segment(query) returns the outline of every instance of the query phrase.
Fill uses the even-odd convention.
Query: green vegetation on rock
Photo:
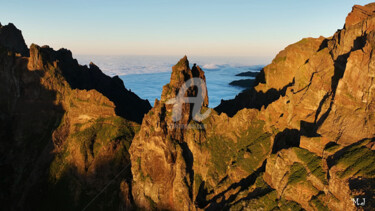
[[[340,150],[340,145],[339,145],[334,142],[330,142],[325,146],[324,151],[325,151],[329,153],[331,153],[337,151],[339,148]]]
[[[354,144],[350,146],[343,150],[345,151],[343,155],[338,157],[335,163],[340,166],[344,170],[338,175],[342,178],[346,178],[350,176],[358,176],[371,177],[371,178],[375,177],[375,152],[366,147],[361,144]]]
[[[324,197],[324,193],[322,193],[316,196],[313,196],[311,200],[310,201],[310,205],[316,208],[316,210],[323,211],[329,211],[328,207],[322,202],[322,197]]]
[[[294,151],[299,159],[304,163],[312,174],[316,177],[324,184],[328,184],[327,177],[326,179],[326,174],[323,169],[322,164],[322,158],[311,152],[305,149],[299,148],[294,148]]]
[[[250,173],[257,169],[268,153],[270,152],[270,134],[264,132],[263,129],[264,121],[256,121],[246,130],[241,132],[239,135],[234,135],[237,137],[235,142],[231,139],[226,136],[215,135],[208,137],[206,141],[201,145],[205,148],[210,152],[211,159],[212,165],[209,170],[209,174],[214,175],[218,174],[223,175],[230,166],[237,166],[246,171]]]
[[[87,150],[92,150],[93,156],[97,155],[102,147],[112,141],[119,140],[125,140],[124,144],[127,151],[130,146],[130,141],[134,136],[135,132],[132,126],[127,121],[120,117],[110,117],[112,118],[100,119],[96,120],[94,124],[88,128],[73,135],[76,140],[81,143],[81,152],[83,153],[89,151]]]
[[[290,174],[288,180],[288,184],[292,185],[293,184],[300,183],[298,182],[306,181],[307,177],[307,172],[304,166],[301,164],[297,162],[296,162],[291,166],[290,170]]]
[[[60,152],[56,153],[55,158],[50,165],[49,174],[50,183],[49,186],[49,198],[55,198],[61,196],[63,200],[67,200],[71,204],[62,205],[64,208],[83,207],[92,199],[92,191],[97,192],[96,186],[100,187],[109,182],[107,178],[112,178],[120,172],[125,167],[129,161],[129,155],[128,151],[131,142],[139,126],[120,117],[116,116],[117,117],[100,118],[94,121],[88,122],[77,126],[78,131],[73,134],[69,135]],[[110,197],[119,194],[118,191],[117,181],[109,186],[107,191],[112,191],[112,194],[103,194],[98,201],[103,200],[109,201],[118,200],[118,198],[107,199],[106,197]],[[96,185],[81,182],[82,178],[90,177],[95,173]],[[84,157],[84,169],[79,169],[81,157]],[[109,208],[119,202],[111,202],[107,204]],[[93,173],[87,169],[92,166],[95,170]],[[103,167],[103,173],[96,173],[96,170],[100,171]],[[130,173],[130,167],[127,172],[123,175]],[[78,202],[80,204],[73,204]]]

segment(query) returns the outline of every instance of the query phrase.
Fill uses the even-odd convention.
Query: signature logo
[[[366,198],[352,198],[353,202],[356,206],[365,206],[366,200]]]
[[[200,112],[205,98],[207,94],[207,90],[206,85],[203,79],[195,77],[188,80],[182,85],[176,98],[173,98],[167,101],[166,104],[174,104],[172,114],[172,118],[174,122],[181,120],[182,112],[182,106],[184,103],[188,103],[193,104],[192,116],[194,121],[200,122],[207,118],[211,112],[210,108],[207,110],[202,114]],[[196,97],[184,97],[185,94],[188,89],[189,88],[194,86],[196,86],[198,92]]]

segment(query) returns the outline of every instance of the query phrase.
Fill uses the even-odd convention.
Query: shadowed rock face
[[[33,44],[30,48],[30,53],[22,53],[20,46],[25,46],[21,33],[12,25],[1,28],[0,39],[6,41],[5,47],[0,42],[0,176],[5,179],[0,182],[0,200],[2,208],[9,210],[50,210],[58,207],[68,210],[81,210],[105,187],[110,184],[103,196],[99,196],[90,206],[105,209],[129,208],[132,202],[129,185],[131,177],[128,149],[132,139],[139,125],[129,120],[141,121],[144,114],[150,106],[147,101],[142,100],[134,94],[126,90],[121,80],[115,77],[111,78],[103,74],[98,67],[92,64],[90,68],[78,65],[77,61],[72,59],[70,51],[64,49],[56,51],[46,46],[42,47]],[[14,37],[7,37],[13,33],[16,33]],[[129,118],[125,120],[122,116]]]
[[[289,46],[279,53],[272,62],[257,75],[254,88],[240,94],[235,99],[223,102],[208,117],[200,123],[192,119],[193,104],[184,103],[181,108],[181,119],[174,123],[172,118],[174,105],[166,103],[177,96],[184,82],[196,76],[205,81],[204,71],[198,66],[190,67],[186,55],[172,69],[170,83],[164,86],[160,102],[156,100],[153,108],[144,117],[140,126],[117,115],[124,102],[112,90],[124,87],[117,78],[104,77],[100,70],[93,64],[88,67],[79,66],[67,50],[54,51],[48,47],[30,46],[30,57],[21,57],[0,46],[0,100],[0,149],[0,176],[5,179],[0,182],[0,201],[6,208],[19,209],[26,208],[48,210],[57,206],[69,209],[82,209],[111,181],[113,186],[88,207],[100,209],[130,209],[136,207],[141,209],[192,210],[344,210],[370,210],[374,207],[375,149],[374,65],[375,23],[374,4],[363,6],[355,6],[346,21],[344,29],[337,31],[331,38],[307,38]],[[202,97],[201,113],[208,109],[208,95],[197,96],[197,87],[191,87],[184,93],[184,97]],[[355,207],[353,198],[367,198],[365,207]]]
[[[58,68],[65,79],[73,89],[78,89],[95,90],[101,93],[114,103],[116,107],[115,110],[117,115],[129,120],[141,123],[144,115],[151,107],[149,102],[140,98],[132,92],[126,89],[121,79],[117,76],[111,78],[103,73],[95,64],[91,63],[89,67],[79,65],[77,60],[73,59],[70,51],[66,49],[62,49],[55,51],[47,46],[40,47],[33,44],[30,49],[30,58],[37,64],[38,68],[42,68],[48,62],[56,62],[56,68]]]
[[[0,23],[0,45],[7,48],[13,52],[21,54],[23,56],[27,56],[29,55],[29,51],[27,46],[22,35],[21,31],[15,27],[12,23],[7,24],[9,25],[2,26]]]

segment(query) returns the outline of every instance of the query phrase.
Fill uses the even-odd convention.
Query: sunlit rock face
[[[182,118],[177,122],[173,122],[173,105],[167,104],[168,100],[177,96],[184,82],[195,77],[205,80],[204,73],[199,66],[194,66],[190,69],[188,60],[184,56],[172,69],[171,82],[163,87],[163,93],[160,101],[156,101],[153,109],[145,116],[140,131],[133,140],[130,150],[133,179],[132,187],[133,197],[137,206],[147,209],[195,210],[207,207],[214,209],[224,206],[217,202],[218,195],[224,194],[229,195],[235,191],[231,184],[238,183],[247,178],[256,178],[256,173],[265,168],[263,163],[270,150],[270,134],[263,131],[264,122],[257,119],[258,111],[245,109],[232,118],[224,114],[220,115],[213,111],[207,118],[201,122],[193,120],[191,109],[196,104],[184,104],[182,108]],[[189,89],[184,96],[189,97],[201,97],[203,102],[201,112],[207,111],[208,100],[206,95],[196,96],[197,92],[193,89]]]
[[[19,36],[20,32],[11,25],[0,29],[0,176],[5,179],[0,183],[0,201],[5,208],[17,210],[51,210],[57,206],[69,210],[95,209],[196,210],[368,210],[374,207],[375,161],[374,83],[375,71],[373,51],[374,47],[375,7],[373,3],[365,6],[355,6],[347,18],[343,29],[339,30],[331,37],[307,38],[287,47],[276,56],[274,60],[257,75],[253,88],[240,94],[233,100],[225,101],[212,111],[208,106],[208,99],[205,84],[195,82],[179,95],[185,83],[195,78],[205,82],[204,71],[197,65],[190,65],[186,55],[172,69],[170,82],[164,86],[160,101],[156,100],[153,109],[148,103],[126,89],[119,78],[105,76],[96,65],[80,66],[72,57],[72,53],[66,49],[54,50],[47,46],[31,45],[29,50]],[[194,108],[198,108],[201,114],[210,114],[199,121],[193,115]],[[185,102],[184,98],[199,98],[199,104]],[[177,120],[173,118],[176,111],[182,114]],[[15,34],[10,40],[8,34]],[[182,104],[177,111],[176,104]]]
[[[173,113],[173,104],[166,104],[168,100],[172,99],[177,97],[180,89],[186,81],[195,77],[205,80],[204,72],[199,67],[194,65],[191,70],[186,55],[172,69],[170,83],[164,86],[160,102],[157,99],[154,106],[144,118],[142,124],[140,131],[133,140],[130,150],[132,164],[133,182],[133,195],[136,205],[149,209],[153,208],[168,209],[175,209],[179,208],[187,210],[195,209],[194,203],[192,199],[191,190],[192,185],[191,176],[192,172],[191,165],[191,153],[186,142],[185,132],[187,127],[192,120],[191,110],[192,106],[187,103],[182,105],[180,112],[182,118],[175,122],[172,117]],[[206,93],[201,96],[197,96],[196,89],[188,89],[186,93],[182,93],[187,97],[202,97],[203,105],[208,106],[208,97]]]
[[[346,21],[344,28],[336,32],[332,37],[307,38],[287,47],[277,55],[270,65],[266,66],[257,77],[254,88],[238,95],[234,100],[223,101],[209,117],[199,124],[191,120],[190,105],[185,105],[183,124],[191,125],[200,124],[205,126],[199,130],[195,129],[171,130],[173,123],[170,119],[171,107],[164,102],[176,95],[180,85],[193,75],[185,71],[190,69],[185,57],[173,69],[170,83],[163,88],[162,100],[155,103],[155,107],[146,115],[141,130],[133,141],[130,153],[132,162],[133,183],[133,197],[139,206],[150,209],[154,208],[178,210],[213,209],[282,209],[331,210],[356,209],[353,198],[367,198],[365,209],[374,206],[374,187],[369,184],[374,182],[375,163],[374,144],[375,131],[374,112],[374,69],[373,60],[375,15],[374,3],[364,6],[354,6]]]

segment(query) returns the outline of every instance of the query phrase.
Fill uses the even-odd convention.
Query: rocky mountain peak
[[[13,25],[15,24],[9,23],[8,25],[2,26],[0,23],[0,45],[1,45],[12,51],[16,53],[20,53],[23,56],[27,56],[29,55],[29,51],[22,35],[22,32]]]
[[[184,57],[180,59],[176,65],[175,64],[175,68],[188,69],[189,67],[189,63],[188,59],[186,55],[184,55]]]
[[[164,86],[160,102],[156,101],[154,106],[148,114],[144,117],[141,129],[133,140],[130,150],[131,160],[135,163],[132,167],[133,177],[133,184],[132,189],[135,202],[140,206],[147,209],[151,209],[153,203],[157,203],[159,208],[172,210],[178,207],[188,207],[192,210],[194,206],[191,200],[191,195],[192,175],[191,165],[192,163],[185,133],[191,125],[201,124],[192,120],[195,106],[201,106],[202,112],[208,104],[204,72],[200,67],[195,64],[190,68],[188,59],[185,55],[177,64],[172,67],[170,82]],[[184,100],[189,97],[201,98],[203,105],[190,104]],[[175,112],[179,112],[181,118],[177,120],[174,119]],[[175,109],[176,104],[181,105],[177,111]],[[202,92],[198,92],[199,88]]]
[[[368,18],[375,14],[375,3],[371,3],[364,6],[358,5],[354,5],[351,12],[348,15],[345,22],[345,28],[356,24],[363,21]]]
[[[186,81],[192,77],[191,68],[190,70],[189,62],[186,55],[181,59],[180,59],[178,63],[172,67],[172,72],[169,85],[174,88],[178,88],[177,89]]]
[[[47,46],[31,45],[30,58],[16,56],[0,45],[0,129],[0,177],[6,180],[1,185],[0,202],[15,210],[28,208],[36,210],[60,207],[65,210],[81,210],[98,193],[103,193],[88,209],[100,209],[107,210],[120,209],[131,210],[130,204],[145,210],[370,210],[375,206],[375,94],[375,5],[355,6],[349,15],[343,28],[330,37],[308,38],[288,46],[275,57],[257,76],[254,87],[238,95],[234,100],[224,101],[217,110],[220,114],[213,111],[202,121],[193,121],[192,114],[197,105],[185,100],[204,96],[201,112],[207,111],[208,99],[206,94],[199,96],[199,89],[206,89],[205,83],[200,84],[195,81],[184,87],[192,79],[205,82],[204,71],[194,63],[191,67],[185,55],[172,69],[170,82],[163,87],[161,101],[156,100],[154,107],[149,111],[150,105],[125,88],[120,78],[106,76],[93,62],[88,66],[80,66],[67,49],[55,51]],[[173,118],[177,103],[181,117],[177,122]],[[124,119],[142,121],[140,126]],[[105,185],[111,183],[110,188],[104,192]]]
[[[186,55],[181,59],[180,59],[178,63],[172,67],[172,71],[170,81],[170,83],[164,86],[161,98],[161,101],[164,102],[169,99],[176,97],[180,89],[184,83],[193,78],[198,78],[203,80],[204,84],[196,84],[192,83],[192,87],[189,88],[186,94],[187,97],[196,97],[197,91],[193,86],[200,86],[201,90],[207,90],[206,85],[206,80],[204,73],[204,71],[199,67],[195,63],[191,69]],[[207,92],[201,97],[204,97],[204,106],[208,106],[208,97]]]
[[[30,56],[28,66],[29,70],[34,70],[53,69],[61,74],[69,84],[71,88],[75,89],[96,90],[111,100],[116,106],[116,114],[129,120],[141,123],[144,115],[149,111],[151,107],[148,101],[140,98],[135,94],[129,90],[126,89],[122,80],[118,77],[111,77],[104,74],[98,66],[91,62],[88,67],[80,65],[77,60],[72,57],[72,52],[63,48],[56,51],[48,46],[40,46],[33,44],[30,47]]]
[[[111,176],[123,172],[130,175],[130,169],[123,168],[129,163],[128,148],[136,130],[139,126],[136,122],[141,122],[145,113],[151,108],[149,102],[140,98],[132,92],[126,89],[120,78],[107,76],[94,64],[87,66],[78,64],[77,60],[72,57],[72,52],[66,49],[55,50],[48,46],[31,45],[29,50],[24,42],[21,32],[12,24],[5,26],[0,26],[0,129],[0,153],[2,157],[0,163],[0,176],[9,178],[6,185],[1,187],[0,199],[4,207],[9,210],[26,208],[32,209],[40,209],[40,198],[44,198],[46,203],[42,206],[63,206],[70,211],[73,205],[77,209],[82,210],[87,203],[84,198],[94,198],[85,194],[97,188],[102,188]],[[128,182],[124,180],[116,180],[117,185],[121,185],[124,189],[117,189],[114,194],[115,197],[128,195],[126,189]],[[80,194],[71,197],[65,194],[62,205],[53,200],[62,198],[56,195],[61,192]],[[17,168],[29,169],[23,172],[13,174]],[[37,189],[39,194],[29,194]],[[17,201],[18,208],[14,205],[12,201]],[[110,208],[112,203],[105,202]],[[72,181],[73,177],[80,178]],[[125,202],[125,207],[130,203]],[[71,199],[71,203],[65,203]]]

